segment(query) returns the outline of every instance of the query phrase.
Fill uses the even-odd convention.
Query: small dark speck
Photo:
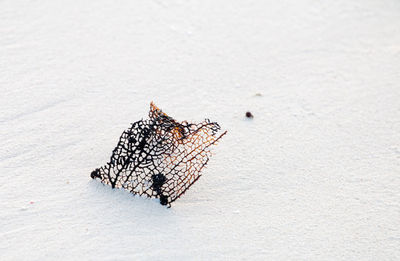
[[[245,114],[247,118],[253,118],[254,117],[252,113],[248,111],[249,112],[245,112],[247,113]]]

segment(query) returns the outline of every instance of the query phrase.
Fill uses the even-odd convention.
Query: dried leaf
[[[134,194],[142,195],[152,198],[159,198],[161,204],[168,206],[182,195],[201,175],[202,170],[208,162],[211,155],[210,146],[215,145],[226,132],[216,135],[221,128],[216,122],[211,122],[207,119],[200,123],[194,124],[185,121],[178,122],[164,113],[151,102],[150,106],[149,119],[137,121],[128,129],[123,132],[116,147],[113,151],[109,162],[104,166],[93,171],[90,177],[100,179],[102,183],[109,185],[113,188],[122,188],[128,190]]]

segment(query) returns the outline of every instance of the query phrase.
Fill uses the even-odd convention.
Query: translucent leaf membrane
[[[152,103],[150,105],[149,119],[137,121],[128,129],[123,132],[116,147],[113,151],[109,162],[91,173],[92,179],[100,179],[102,183],[109,185],[113,188],[122,188],[130,191],[131,193],[159,199],[161,204],[170,207],[172,202],[179,198],[201,175],[202,170],[208,162],[211,155],[210,147],[216,145],[219,140],[227,132],[217,135],[221,129],[218,124],[207,119],[200,123],[196,124],[185,122],[178,122],[163,112]]]

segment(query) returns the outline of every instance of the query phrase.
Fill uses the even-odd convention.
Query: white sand
[[[310,1],[91,1],[6,1],[0,3],[0,260],[180,260],[184,259],[307,260],[400,260],[400,4],[399,0]],[[151,99],[168,114],[179,120],[199,121],[206,117],[219,122],[229,133],[215,149],[215,154],[199,181],[169,210],[156,201],[135,197],[123,191],[115,191],[89,178],[90,172],[107,161],[122,131],[131,123],[146,116]],[[243,118],[247,109],[255,115],[253,121]]]

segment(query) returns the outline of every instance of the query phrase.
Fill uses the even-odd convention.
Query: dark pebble
[[[249,112],[245,112],[247,113],[245,114],[247,118],[253,118],[254,117],[252,113],[248,111]]]

